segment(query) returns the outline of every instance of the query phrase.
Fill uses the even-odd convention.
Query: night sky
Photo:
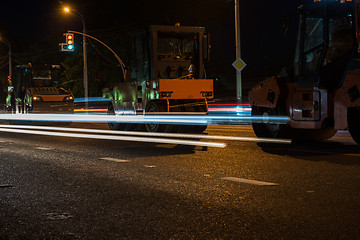
[[[110,45],[119,36],[144,27],[150,24],[167,24],[172,25],[179,21],[182,25],[205,26],[211,35],[212,57],[209,67],[214,70],[214,77],[230,79],[234,76],[235,71],[231,65],[235,58],[234,13],[234,0],[183,0],[179,1],[169,0],[157,0],[153,1],[137,0],[103,0],[99,1],[89,0],[75,0],[69,1],[49,0],[30,0],[26,1],[19,0],[2,2],[0,18],[0,33],[12,42],[15,58],[19,61],[31,60],[31,56],[36,55],[37,50],[45,54],[46,50],[56,55],[59,42],[63,42],[62,34],[69,29],[82,31],[82,24],[73,17],[65,15],[61,10],[63,5],[69,5],[81,12],[86,18],[87,33],[105,40]],[[244,74],[247,79],[252,80],[268,75],[276,74],[280,71],[282,66],[290,61],[295,40],[297,21],[297,8],[302,1],[279,0],[273,1],[266,0],[250,1],[240,0],[241,30],[241,37],[242,57],[248,65],[244,70]],[[289,30],[287,36],[282,36],[281,31],[285,15],[289,16]],[[0,46],[0,57],[7,56],[7,46]],[[6,66],[0,65],[0,71],[6,71]],[[43,44],[43,49],[32,47]]]

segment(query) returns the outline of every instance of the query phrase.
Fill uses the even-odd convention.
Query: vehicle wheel
[[[124,123],[108,122],[108,125],[111,130],[129,131],[132,130],[133,124],[131,123]],[[112,104],[111,103],[108,107],[107,115],[115,115],[115,112]]]
[[[291,129],[287,124],[270,123],[266,123],[270,116],[280,116],[280,110],[276,108],[276,109],[265,108],[259,107],[253,107],[252,110],[251,115],[254,116],[262,116],[264,123],[252,123],[253,130],[257,137],[268,138],[288,138],[290,137],[289,133]]]
[[[172,130],[172,125],[167,124],[151,123],[146,123],[145,126],[147,131],[150,132],[171,132]],[[147,113],[155,113],[166,112],[165,107],[162,105],[158,103],[151,101],[147,104],[145,111]]]
[[[182,133],[200,133],[204,132],[207,128],[207,124],[203,125],[182,125],[184,124],[180,125],[173,126],[173,132]],[[197,106],[186,108],[186,112],[199,112],[197,113],[207,112],[206,106],[205,103],[202,105],[198,104],[200,105]]]
[[[360,108],[358,107],[353,107],[355,108],[350,108],[349,107],[347,116],[348,126],[348,130],[352,137],[355,142],[360,145]]]

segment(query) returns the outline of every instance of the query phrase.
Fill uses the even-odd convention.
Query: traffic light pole
[[[240,23],[239,4],[239,0],[235,0],[235,30],[236,50],[236,59],[242,58],[241,57],[241,52],[240,29]],[[242,101],[242,84],[241,73],[240,71],[236,71],[236,89],[237,99],[241,101]]]
[[[86,40],[86,34],[85,19],[83,15],[80,12],[76,11],[72,11],[71,12],[75,16],[82,22],[83,26],[83,62],[84,60],[83,67],[84,89],[85,107],[86,111],[88,108],[88,78],[87,63],[87,59]],[[69,8],[65,8],[66,13],[67,12],[70,12]]]
[[[9,77],[12,81],[12,54],[10,41],[9,43]]]
[[[87,61],[87,57],[86,40],[86,33],[85,22],[83,25],[83,34],[84,32],[83,39],[83,57],[84,65],[83,69],[84,79],[84,89],[85,107],[86,111],[88,111],[88,78]]]

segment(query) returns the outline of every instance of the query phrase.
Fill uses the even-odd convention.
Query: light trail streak
[[[224,107],[238,107],[236,106],[244,107],[248,107],[251,105],[249,104],[238,104],[234,103],[236,104],[209,104],[209,107],[217,106]]]
[[[15,114],[0,114],[0,120],[8,120],[12,121],[16,120],[21,121],[35,121],[70,122],[104,122],[133,123],[152,123],[175,124],[198,124],[202,125],[207,124],[207,120],[195,117],[183,116],[180,117],[167,115],[111,115],[83,114],[85,115],[77,114]]]
[[[110,102],[112,101],[108,98],[98,97],[88,97],[87,101],[90,102]],[[85,98],[75,98],[74,100],[74,104],[75,103],[85,102]]]
[[[155,114],[143,115],[112,115],[90,114],[17,114],[0,114],[0,120],[38,121],[73,122],[107,122],[130,123],[152,123],[169,124],[212,125],[218,125],[226,123],[237,124],[263,123],[272,124],[285,124],[289,121],[289,117],[285,116],[268,116],[264,117],[262,116],[222,115],[211,115],[193,114],[193,115],[181,113],[181,114],[170,112],[172,113],[156,115]]]
[[[236,113],[251,114],[251,109],[243,108],[229,108],[231,109],[227,108],[213,108],[208,110],[209,112],[218,113]]]
[[[109,110],[105,109],[87,109],[81,108],[78,108],[74,109],[74,112],[106,112]]]
[[[250,105],[251,104],[209,104],[208,112],[211,113],[231,114],[246,114],[251,115],[251,111],[252,109]]]
[[[77,134],[58,132],[52,132],[39,130],[33,131],[35,130],[28,130],[11,128],[1,127],[0,132],[6,132],[26,134],[42,135],[49,136],[69,137],[76,138],[94,139],[103,140],[131,141],[139,142],[160,143],[169,144],[198,146],[209,147],[215,147],[222,148],[226,147],[227,144],[221,143],[194,141],[178,140],[162,138],[152,138],[121,136],[105,135],[83,134]]]
[[[279,139],[267,138],[245,137],[221,136],[214,135],[194,134],[187,134],[165,133],[138,132],[130,131],[116,131],[110,130],[88,129],[71,128],[57,127],[39,126],[7,125],[0,125],[0,128],[26,129],[39,130],[62,131],[75,132],[104,134],[121,135],[156,137],[178,138],[195,139],[199,139],[224,140],[236,141],[251,142],[257,142],[274,143],[287,144],[291,144],[292,140],[290,139]]]

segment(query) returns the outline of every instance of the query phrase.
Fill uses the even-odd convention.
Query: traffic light
[[[74,34],[70,33],[67,33],[66,36],[67,49],[70,51],[73,51],[74,49]]]
[[[65,43],[61,43],[59,44],[60,46],[60,51],[74,51],[74,34],[72,33],[67,33],[63,34],[65,35],[65,41],[66,41]]]

